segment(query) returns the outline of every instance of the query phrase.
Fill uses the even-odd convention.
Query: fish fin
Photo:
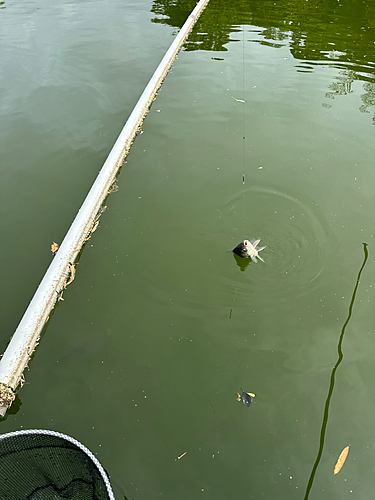
[[[261,247],[256,250],[259,252],[267,247],[265,246]]]
[[[251,244],[252,244],[254,248],[258,245],[261,240],[259,239],[257,239],[253,238],[249,240]]]
[[[259,256],[259,253],[257,256],[259,260],[261,260],[264,264],[265,262],[262,257]]]
[[[257,263],[256,256],[252,255],[251,254],[251,258],[254,263]]]

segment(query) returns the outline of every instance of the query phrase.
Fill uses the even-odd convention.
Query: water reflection
[[[236,263],[242,272],[246,270],[246,269],[252,261],[250,260],[252,259],[245,259],[233,254],[234,260],[235,258]]]
[[[368,259],[368,253],[367,244],[363,242],[364,258],[362,264],[357,276],[356,284],[354,288],[349,307],[348,315],[341,331],[338,344],[338,359],[332,370],[330,380],[329,388],[325,404],[323,418],[320,435],[319,448],[317,456],[312,469],[306,489],[304,500],[308,499],[310,491],[312,487],[317,468],[320,462],[323,451],[329,414],[330,405],[335,383],[335,375],[338,368],[342,361],[344,356],[342,348],[345,331],[348,324],[351,318],[354,304],[362,272]]]
[[[336,0],[281,0],[277,2],[266,0],[262,2],[237,0],[230,2],[222,0],[211,0],[206,10],[201,16],[184,46],[184,50],[228,51],[226,46],[229,42],[242,41],[234,39],[233,33],[242,31],[244,24],[251,35],[248,41],[279,49],[289,45],[291,55],[298,61],[305,61],[296,65],[296,72],[312,73],[315,67],[330,66],[341,70],[324,97],[330,99],[351,93],[352,83],[356,80],[364,82],[361,97],[363,103],[358,110],[364,113],[372,112],[375,105],[375,48],[373,38],[373,32],[375,25],[375,3],[371,1],[357,2],[353,0],[343,3]],[[195,5],[195,0],[178,0],[172,4],[169,0],[154,0],[151,11],[158,16],[152,22],[166,24],[180,28]],[[323,106],[329,108],[328,104],[324,102]],[[372,123],[375,124],[375,114]]]
[[[289,300],[288,292],[293,292],[293,297],[312,293],[319,287],[323,285],[324,277],[323,271],[328,252],[333,249],[333,239],[332,232],[328,226],[325,216],[315,202],[304,196],[293,195],[290,189],[288,194],[271,188],[266,188],[255,185],[244,190],[240,190],[223,205],[219,208],[223,218],[231,226],[236,227],[243,238],[259,238],[266,246],[263,256],[266,264],[260,263],[251,267],[251,274],[262,269],[261,280],[257,280],[257,292],[263,291],[268,297],[276,298],[281,301]],[[235,283],[240,297],[247,297],[252,294],[253,286],[248,275],[244,280],[240,275]],[[242,259],[234,255],[237,264],[241,271],[245,271],[252,259]],[[252,212],[253,207],[257,207],[257,211],[262,221],[261,225],[257,224],[255,219],[250,223],[249,216]],[[331,241],[331,250],[328,246],[327,241]]]

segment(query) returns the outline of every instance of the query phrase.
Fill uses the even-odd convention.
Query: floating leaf
[[[57,243],[53,242],[51,246],[51,253],[52,251],[53,255],[56,255],[57,249],[58,251],[59,245]]]
[[[349,450],[349,446],[346,446],[341,453],[336,463],[334,470],[334,474],[337,474],[341,469],[344,464],[348,454]]]

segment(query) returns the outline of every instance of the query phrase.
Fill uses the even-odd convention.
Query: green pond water
[[[54,310],[26,375],[26,382],[1,425],[1,432],[30,428],[52,429],[71,435],[93,451],[108,472],[117,499],[295,499],[372,498],[374,486],[375,449],[374,428],[375,326],[374,315],[375,4],[371,1],[321,0],[233,1],[211,0],[167,77],[118,176],[119,191],[109,196],[98,229],[83,249],[75,278]],[[1,278],[1,351],[5,348],[51,260],[51,241],[61,242],[129,114],[174,37],[196,3],[192,1],[4,1],[0,6]],[[263,264],[240,260],[229,251],[245,238],[261,238]],[[342,449],[349,444],[351,449],[342,471],[334,477],[333,468]],[[240,389],[257,394],[249,409],[235,399]]]

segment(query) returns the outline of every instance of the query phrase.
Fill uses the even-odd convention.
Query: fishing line
[[[245,158],[246,152],[245,148],[246,144],[245,139],[246,136],[245,131],[246,131],[245,124],[245,113],[246,109],[245,108],[246,104],[245,93],[246,95],[245,88],[245,25],[243,25],[242,48],[242,101],[243,99],[242,108],[242,150],[243,168],[242,181],[244,187],[245,181]],[[245,230],[245,220],[244,216],[245,212],[245,189],[243,188],[242,200],[243,208],[243,230]]]
[[[346,320],[342,328],[338,344],[338,359],[332,370],[330,380],[329,388],[325,404],[320,435],[319,450],[312,469],[306,489],[304,500],[308,499],[310,491],[312,487],[315,475],[322,456],[325,438],[326,430],[328,422],[330,404],[333,393],[335,381],[335,375],[338,368],[343,359],[344,356],[342,348],[343,341],[346,328],[351,318],[353,310],[356,295],[360,280],[361,275],[367,261],[368,257],[367,243],[363,243],[364,259],[361,267],[358,273],[356,283],[349,306],[348,315]]]
[[[242,238],[246,237],[245,233],[246,229],[245,225],[245,187],[244,189],[245,181],[245,158],[246,154],[245,145],[245,140],[246,136],[245,131],[245,104],[246,106],[245,91],[245,25],[242,25],[242,103],[241,101],[242,109],[242,165],[243,169],[242,178],[243,189],[242,198],[242,234]],[[232,307],[230,310],[229,319],[231,319],[233,309],[235,305],[236,298],[238,290],[238,285],[236,285],[235,292]]]
[[[235,304],[235,301],[238,289],[238,284],[235,289],[235,293],[233,301],[232,308],[230,310],[229,318],[230,320],[232,316],[232,312]]]

